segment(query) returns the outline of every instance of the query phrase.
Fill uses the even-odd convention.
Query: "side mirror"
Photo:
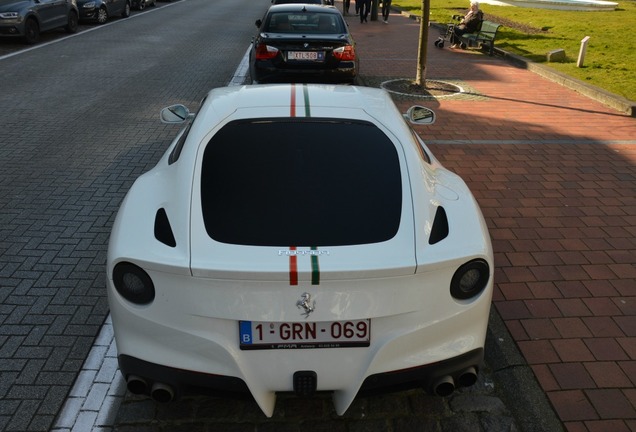
[[[257,28],[260,28],[262,24],[262,22],[259,18],[258,20],[256,20],[255,24]]]
[[[433,124],[436,117],[434,111],[428,108],[420,106],[413,106],[408,109],[405,116],[408,121],[414,124]]]
[[[162,123],[173,124],[182,123],[194,115],[189,111],[187,107],[181,104],[177,104],[162,109],[160,113],[160,118]]]

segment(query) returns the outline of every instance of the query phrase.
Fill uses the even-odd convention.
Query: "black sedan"
[[[273,4],[286,4],[293,3],[314,4],[320,4],[333,5],[333,0],[271,0],[272,5]]]
[[[358,73],[359,64],[354,41],[340,12],[335,7],[306,4],[284,4],[271,6],[263,18],[255,22],[259,32],[253,40],[250,56],[250,75],[253,83],[288,82],[311,82],[354,83]]]

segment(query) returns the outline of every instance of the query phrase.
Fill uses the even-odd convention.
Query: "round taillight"
[[[453,276],[450,288],[451,294],[454,298],[464,300],[474,297],[481,293],[487,285],[489,278],[489,265],[484,259],[475,259],[460,266]]]
[[[127,300],[133,303],[140,304],[149,304],[155,299],[155,291],[153,282],[149,275],[142,269],[136,265],[128,262],[121,262],[116,264],[113,270],[113,283],[118,293]]]

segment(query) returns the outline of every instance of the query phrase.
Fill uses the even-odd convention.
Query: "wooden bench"
[[[498,29],[503,25],[490,21],[484,20],[481,24],[480,30],[476,32],[462,35],[462,40],[470,46],[476,45],[477,46],[489,46],[489,55],[493,56],[494,50],[494,45]]]

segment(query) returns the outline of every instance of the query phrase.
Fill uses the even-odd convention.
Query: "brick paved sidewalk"
[[[433,46],[438,31],[430,29],[426,79],[448,81],[467,89],[466,93],[449,98],[431,99],[395,95],[402,109],[416,103],[433,108],[439,116],[435,125],[418,130],[441,162],[464,178],[479,201],[490,229],[496,260],[495,308],[568,431],[636,431],[636,119],[501,59],[470,50],[439,49]],[[393,13],[387,25],[379,21],[360,24],[356,16],[347,17],[358,46],[365,83],[378,86],[389,79],[413,79],[416,72],[419,22]]]

